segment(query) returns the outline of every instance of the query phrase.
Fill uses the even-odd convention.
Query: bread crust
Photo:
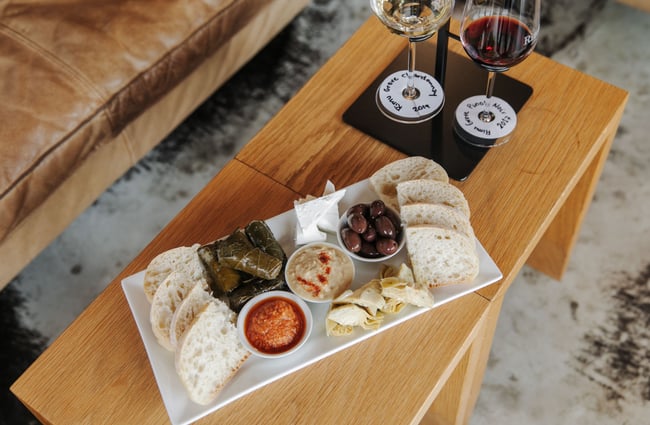
[[[144,292],[149,302],[151,303],[158,287],[168,275],[175,271],[184,273],[190,278],[202,283],[207,287],[207,274],[198,257],[197,251],[200,245],[195,244],[191,246],[185,246],[173,248],[158,255],[149,263],[145,271],[144,282]]]
[[[397,208],[405,224],[406,246],[409,260],[415,280],[432,288],[444,285],[466,283],[473,281],[479,273],[479,263],[474,232],[470,220],[470,210],[469,203],[460,189],[449,183],[449,178],[443,168],[433,161],[420,157],[409,157],[384,166],[370,177],[371,185],[386,204]]]
[[[420,203],[431,203],[447,205],[456,209],[462,213],[469,219],[471,213],[468,202],[461,190],[451,184],[433,180],[423,179],[402,182],[397,185],[397,196],[400,207],[407,204]]]
[[[213,297],[200,285],[195,285],[183,300],[174,313],[171,322],[169,329],[169,341],[174,350],[178,345],[178,343],[185,332],[191,325],[198,314]]]
[[[150,318],[153,333],[160,344],[165,348],[173,352],[176,371],[187,392],[190,399],[197,403],[204,405],[211,403],[234,376],[251,353],[241,344],[235,325],[236,314],[224,302],[213,297],[209,291],[206,271],[198,255],[199,243],[189,247],[177,247],[164,252],[155,257],[147,267],[143,289],[151,303]],[[177,328],[172,341],[172,327]],[[200,353],[205,353],[204,357],[192,357]]]
[[[189,292],[197,285],[202,285],[180,272],[171,272],[158,287],[152,301],[150,312],[150,321],[153,332],[159,344],[171,352],[174,348],[170,341],[170,329],[173,316]]]
[[[425,225],[435,225],[458,231],[471,238],[475,237],[474,232],[469,219],[462,213],[456,209],[447,205],[442,204],[422,203],[414,203],[401,206],[400,216],[406,226]]]
[[[449,183],[449,178],[445,169],[433,160],[420,156],[414,156],[401,159],[390,163],[379,169],[369,178],[370,184],[373,189],[382,201],[395,210],[399,210],[397,199],[396,187],[400,182],[418,179],[429,179]]]
[[[430,288],[453,284],[471,283],[479,273],[479,261],[476,252],[475,241],[456,231],[436,226],[420,225],[406,228],[407,247],[409,247],[409,256],[416,282],[425,284]]]
[[[251,353],[244,348],[239,339],[234,323],[235,315],[222,301],[215,299],[206,304],[180,339],[175,356],[175,367],[181,381],[185,387],[191,400],[202,405],[206,405],[214,401],[223,388],[234,376]]]

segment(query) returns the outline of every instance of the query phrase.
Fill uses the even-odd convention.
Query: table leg
[[[492,301],[482,321],[475,340],[465,354],[421,421],[419,425],[462,425],[468,423],[478,397],[487,365],[494,335],[502,305],[503,297],[499,297]]]
[[[553,278],[558,280],[562,278],[568,264],[571,252],[577,239],[581,224],[589,206],[616,133],[616,126],[601,148],[596,154],[584,173],[566,200],[560,208],[557,214],[528,259],[527,264]]]

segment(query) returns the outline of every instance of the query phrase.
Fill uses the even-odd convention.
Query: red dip
[[[278,354],[289,350],[299,343],[304,334],[306,321],[304,313],[295,302],[281,297],[271,297],[260,302],[252,307],[245,320],[244,326],[245,336],[252,346],[263,353],[272,354]]]

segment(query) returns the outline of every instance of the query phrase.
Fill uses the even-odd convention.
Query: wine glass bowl
[[[528,26],[519,20],[508,16],[491,15],[478,17],[472,20],[466,25],[461,33],[461,41],[468,56],[480,66],[489,71],[498,72],[503,72],[522,61],[533,51],[536,39]]]
[[[516,112],[506,101],[493,95],[494,81],[497,73],[504,72],[521,62],[531,54],[536,44],[539,31],[540,13],[540,0],[466,0],[460,27],[460,40],[467,55],[478,65],[488,71],[487,85],[485,95],[474,96],[465,100],[457,107],[455,116],[456,120],[454,128],[462,140],[474,146],[485,147],[499,146],[509,141],[517,122]]]
[[[453,11],[454,0],[370,0],[371,9],[385,27],[393,33],[408,38],[408,65],[407,70],[402,70],[391,74],[384,79],[377,90],[376,99],[379,110],[386,116],[395,121],[403,123],[418,123],[428,120],[440,112],[444,103],[444,90],[432,75],[415,70],[416,43],[432,37],[450,18]]]
[[[448,8],[448,2],[437,2],[443,4],[437,4],[431,1],[399,1],[371,0],[371,8],[380,21],[392,32],[398,35],[406,37],[414,41],[424,41],[433,36],[440,26],[446,22],[451,15],[452,4]]]

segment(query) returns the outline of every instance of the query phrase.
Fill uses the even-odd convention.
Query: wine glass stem
[[[486,99],[489,100],[492,96],[494,87],[494,83],[496,75],[496,72],[492,71],[488,71],[488,74],[486,90]],[[495,118],[495,114],[488,109],[485,109],[479,113],[479,119],[486,123],[492,122]]]
[[[419,96],[419,92],[414,86],[414,75],[416,55],[416,42],[410,39],[409,38],[408,47],[408,59],[407,82],[407,86],[403,92],[403,96],[407,99],[411,100],[415,99]]]
[[[487,85],[486,88],[486,98],[491,98],[493,94],[494,84],[495,79],[496,75],[496,72],[492,71],[488,71]]]

